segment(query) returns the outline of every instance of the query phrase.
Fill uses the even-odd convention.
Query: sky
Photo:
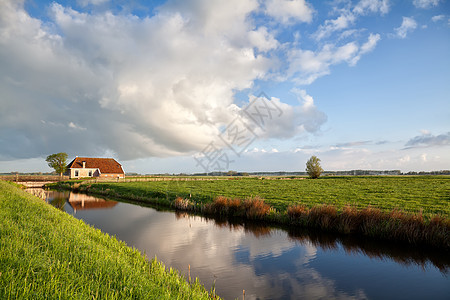
[[[145,174],[166,173],[194,173],[218,171],[304,171],[306,161],[313,155],[319,156],[324,170],[372,169],[377,170],[426,171],[450,169],[450,3],[446,0],[395,1],[391,0],[327,1],[283,0],[170,0],[166,1],[80,0],[75,1],[17,0],[0,0],[0,172],[50,172],[44,158],[52,153],[67,152],[70,160],[76,157],[115,157],[126,171]]]

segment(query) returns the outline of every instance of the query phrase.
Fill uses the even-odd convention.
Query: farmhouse
[[[106,179],[109,178],[111,179],[116,178],[124,178],[125,174],[121,166],[115,159],[111,158],[96,158],[80,157],[76,157],[73,161],[68,164],[67,168],[67,172],[70,179],[76,178],[97,177]]]

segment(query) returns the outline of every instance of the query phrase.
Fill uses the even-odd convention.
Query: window
[[[75,177],[78,177],[79,175],[79,171],[77,170],[75,170]]]
[[[87,176],[92,177],[92,169],[91,171],[90,169],[89,174],[89,175]]]

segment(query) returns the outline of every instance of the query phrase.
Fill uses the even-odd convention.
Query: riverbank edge
[[[370,207],[359,210],[352,206],[348,206],[341,210],[332,205],[319,205],[309,208],[303,205],[290,206],[286,211],[280,212],[267,204],[258,197],[243,200],[238,198],[216,197],[212,203],[199,203],[178,197],[173,199],[165,198],[153,198],[132,194],[122,194],[112,188],[97,190],[94,185],[77,182],[62,182],[48,185],[55,188],[124,200],[164,207],[178,211],[192,212],[206,216],[216,216],[230,218],[240,218],[244,220],[263,222],[268,225],[280,225],[292,228],[308,228],[343,234],[353,234],[388,241],[399,242],[408,244],[435,248],[448,251],[450,247],[450,218],[437,215],[426,221],[420,213],[407,213],[397,210],[386,212],[376,208]]]
[[[155,258],[150,260],[138,250],[128,246],[123,242],[47,204],[37,197],[27,193],[11,182],[0,181],[0,299],[33,298],[54,298],[77,299],[81,298],[102,299],[151,299],[155,297],[183,299],[220,299],[213,290],[209,293],[197,279],[186,278],[177,270],[167,267]]]

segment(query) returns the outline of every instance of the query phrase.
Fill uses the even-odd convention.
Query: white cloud
[[[362,0],[354,7],[353,12],[354,12],[360,15],[364,15],[368,13],[378,13],[378,12],[384,15],[384,14],[388,13],[390,8],[389,4],[389,0]]]
[[[441,0],[414,0],[413,3],[417,8],[421,8],[425,9],[433,7],[438,5],[440,1]]]
[[[427,162],[427,155],[428,154],[424,153],[423,154],[422,153],[420,157],[423,162]]]
[[[404,156],[399,159],[399,163],[402,164],[409,162],[410,162],[411,158],[409,155],[406,155]]]
[[[0,117],[0,143],[5,146],[0,154],[0,159],[44,156],[58,148],[72,155],[102,155],[106,152],[115,154],[122,160],[156,156],[164,157],[192,153],[203,149],[208,143],[217,138],[220,129],[236,117],[235,92],[252,87],[255,80],[265,78],[270,73],[276,59],[270,52],[279,47],[279,43],[267,27],[255,25],[250,15],[260,9],[257,0],[212,1],[202,0],[188,2],[173,0],[157,8],[155,16],[142,18],[129,14],[114,14],[110,11],[86,13],[53,2],[50,11],[50,19],[46,24],[32,17],[24,10],[22,2],[5,1],[0,12],[0,79],[0,89],[2,93]],[[285,110],[285,115],[263,136],[269,138],[287,138],[302,132],[314,133],[327,118],[311,104],[288,105],[276,98],[272,99]],[[284,20],[308,21],[313,9],[304,1],[287,4],[295,6],[288,18],[275,9],[274,14]],[[349,45],[333,50],[334,59],[345,59],[353,46]]]
[[[362,0],[357,3],[353,9],[346,7],[339,10],[340,14],[337,18],[325,20],[324,24],[320,26],[318,30],[312,36],[317,40],[321,40],[325,38],[330,36],[332,33],[346,29],[352,26],[360,16],[366,15],[370,13],[379,13],[383,15],[389,12],[389,0]],[[349,31],[340,37],[342,38],[349,34]]]
[[[376,46],[378,42],[381,38],[379,34],[370,34],[366,43],[363,44],[360,48],[358,55],[357,55],[352,59],[351,64],[351,65],[355,65],[359,60],[361,57],[361,55],[371,52]]]
[[[346,62],[352,66],[358,62],[362,55],[367,53],[373,50],[380,39],[380,34],[370,34],[366,43],[364,43],[361,47],[355,42],[350,42],[344,45],[338,47],[332,44],[327,44],[319,51],[304,50],[300,49],[291,50],[288,55],[289,65],[288,74],[292,77],[296,77],[295,81],[300,84],[310,84],[318,78],[330,74],[330,66]]]
[[[369,52],[373,50],[378,42],[381,38],[379,34],[370,34],[367,42],[362,45],[360,51],[361,54],[364,54]]]
[[[304,0],[268,0],[266,3],[266,14],[274,18],[278,21],[282,23],[287,24],[299,22],[311,22],[313,13],[313,9],[311,5]]]
[[[85,6],[87,6],[91,4],[94,5],[99,5],[107,2],[110,0],[77,0],[78,4],[84,7]]]
[[[291,91],[296,95],[299,102],[299,105],[294,106],[283,103],[277,98],[273,97],[266,102],[270,108],[279,108],[280,112],[278,115],[274,110],[272,118],[265,118],[265,125],[262,127],[255,126],[255,122],[250,119],[247,115],[243,114],[247,124],[252,127],[258,138],[269,139],[285,139],[293,137],[300,134],[309,133],[315,133],[319,131],[321,126],[326,122],[327,117],[323,112],[319,111],[315,105],[312,97],[303,90],[295,89]],[[266,114],[266,110],[260,105],[258,110],[262,114]],[[249,101],[252,101],[256,98],[252,96]]]
[[[69,122],[68,127],[76,130],[86,130],[87,128],[82,127],[72,122]]]
[[[266,52],[267,51],[277,48],[279,44],[277,40],[275,39],[273,35],[268,32],[266,27],[262,26],[255,31],[250,31],[249,34],[249,41],[260,51]]]
[[[313,36],[316,40],[320,40],[329,36],[334,32],[337,31],[342,30],[347,28],[355,22],[356,18],[354,14],[348,11],[347,12],[341,15],[335,19],[329,20],[325,20],[324,24],[320,26],[318,30],[313,34]]]
[[[155,156],[176,155],[202,149],[218,132],[218,127],[234,118],[232,107],[234,91],[251,87],[255,79],[264,77],[272,64],[269,58],[254,53],[253,46],[265,52],[278,44],[265,28],[255,28],[246,17],[259,6],[256,1],[236,1],[226,5],[221,1],[198,1],[192,6],[174,5],[173,1],[160,8],[157,15],[141,19],[132,15],[114,15],[110,12],[87,14],[53,3],[51,10],[55,33],[25,12],[20,2],[8,1],[2,4],[1,17],[0,51],[1,77],[7,79],[0,82],[3,97],[0,124],[3,129],[1,142],[11,145],[1,152],[2,157],[33,157],[53,152],[57,144],[62,144],[65,151],[72,155],[84,153],[98,155],[109,149],[117,153],[121,159]],[[72,122],[64,129],[49,124],[66,124]],[[71,138],[66,138],[70,128]]]
[[[407,34],[413,31],[417,28],[417,22],[411,17],[403,17],[403,19],[402,23],[400,27],[394,29],[395,32],[397,37],[402,38],[406,38]]]
[[[289,67],[288,74],[292,77],[297,77],[295,80],[300,84],[310,84],[318,78],[330,73],[330,66],[336,64],[346,61],[350,63],[351,59],[355,56],[358,51],[357,43],[351,42],[339,47],[337,47],[331,44],[327,44],[319,51],[315,52],[308,50],[297,49],[290,51],[288,58],[289,62]]]
[[[435,22],[441,21],[445,19],[445,15],[437,15],[432,17],[432,21]]]

